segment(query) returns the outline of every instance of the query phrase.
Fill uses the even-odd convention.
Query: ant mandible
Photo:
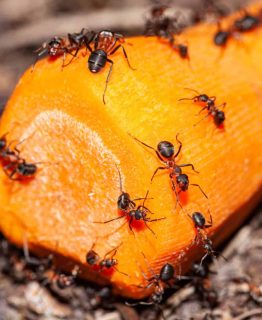
[[[185,88],[185,89],[189,90],[194,91],[197,95],[191,98],[182,98],[177,101],[188,100],[193,100],[193,102],[201,106],[203,108],[199,111],[199,115],[202,111],[206,110],[208,111],[207,115],[195,124],[193,125],[195,126],[200,123],[200,122],[206,118],[211,115],[213,118],[216,126],[220,126],[224,123],[225,119],[225,114],[221,109],[220,111],[219,107],[225,108],[226,104],[225,102],[218,106],[215,105],[216,97],[214,96],[209,97],[209,96],[205,94],[201,94],[197,91],[193,89]]]
[[[165,141],[158,142],[157,149],[155,149],[147,144],[132,136],[131,137],[143,145],[152,150],[154,150],[158,158],[164,165],[163,167],[158,167],[154,172],[151,178],[151,184],[156,174],[160,170],[169,170],[170,172],[169,176],[172,184],[172,189],[175,193],[177,202],[181,205],[178,197],[180,193],[188,190],[189,185],[198,187],[204,196],[208,198],[207,196],[200,186],[201,185],[189,183],[189,179],[187,175],[182,172],[182,167],[191,167],[194,172],[199,173],[199,172],[195,170],[194,165],[189,163],[185,164],[177,164],[176,159],[179,155],[182,149],[182,142],[178,138],[178,133],[176,136],[176,140],[179,145],[177,152],[175,153],[174,145],[171,142]],[[177,186],[179,190],[177,193]]]
[[[146,36],[156,36],[160,38],[167,39],[171,47],[176,51],[177,51],[181,58],[189,58],[188,53],[188,46],[181,44],[176,44],[175,42],[174,35],[181,32],[181,28],[179,28],[176,17],[172,18],[166,15],[165,16],[165,12],[168,7],[163,5],[158,5],[160,6],[155,6],[151,9],[150,13],[150,17],[147,18],[145,28],[145,32],[144,32]]]
[[[92,40],[87,44],[87,48],[91,53],[88,59],[88,66],[89,70],[93,73],[97,73],[102,70],[105,66],[108,61],[111,64],[106,80],[105,88],[103,94],[103,102],[105,105],[105,96],[108,84],[113,67],[114,63],[108,56],[112,55],[120,48],[122,48],[124,56],[130,69],[135,70],[130,64],[126,51],[123,45],[124,41],[124,38],[122,34],[116,33],[110,31],[104,30],[94,35]],[[94,49],[90,48],[90,42],[94,42]]]
[[[143,221],[146,227],[155,235],[155,233],[150,227],[148,224],[150,222],[160,221],[161,220],[166,219],[165,217],[153,219],[148,218],[147,214],[149,213],[154,214],[144,205],[146,200],[150,198],[148,198],[149,189],[146,193],[145,197],[143,198],[139,198],[132,200],[130,199],[130,195],[122,190],[122,180],[120,172],[118,167],[116,166],[119,175],[120,187],[121,194],[118,198],[117,203],[118,209],[124,214],[120,216],[103,222],[94,222],[97,223],[107,223],[124,218],[125,217],[129,217],[129,228],[131,232],[135,235],[132,227],[132,223],[134,219],[137,221]],[[142,205],[136,205],[134,201],[138,201],[136,200],[143,200],[143,201]]]
[[[92,247],[86,254],[86,262],[91,266],[98,266],[99,268],[99,272],[103,271],[103,269],[110,269],[112,268],[118,272],[126,276],[129,276],[125,273],[120,271],[115,267],[118,265],[118,260],[114,258],[117,252],[117,250],[121,245],[121,244],[107,253],[105,255],[103,259],[101,259],[99,255],[93,250],[95,245],[95,242]],[[112,253],[113,253],[109,259],[108,256]]]

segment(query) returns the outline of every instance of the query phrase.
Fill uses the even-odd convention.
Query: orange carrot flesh
[[[262,27],[242,36],[241,41],[231,40],[223,51],[212,44],[212,37],[217,29],[215,25],[200,25],[187,30],[183,35],[189,46],[190,62],[183,60],[166,44],[155,38],[135,37],[127,40],[134,46],[125,45],[129,59],[136,70],[130,70],[120,50],[113,55],[114,65],[106,96],[106,105],[101,101],[109,66],[97,74],[92,74],[87,67],[87,58],[81,54],[69,66],[61,70],[61,58],[54,61],[47,59],[38,62],[33,73],[30,68],[22,78],[9,101],[1,120],[1,134],[8,132],[8,141],[26,139],[19,147],[22,157],[31,162],[42,162],[35,177],[27,182],[11,181],[0,169],[0,195],[1,217],[0,228],[10,240],[22,246],[25,237],[34,252],[39,253],[41,248],[54,251],[68,260],[58,267],[69,270],[72,261],[81,267],[80,276],[101,283],[112,283],[115,292],[128,297],[139,298],[146,296],[152,291],[137,287],[147,285],[141,271],[148,277],[152,276],[148,264],[157,274],[164,263],[170,262],[179,273],[180,267],[185,271],[194,258],[203,256],[203,251],[200,247],[192,246],[196,233],[189,215],[196,211],[202,212],[208,221],[210,209],[214,225],[206,231],[217,245],[242,222],[260,197],[262,177],[262,115],[261,111],[262,95],[262,66],[260,60],[262,49]],[[150,179],[154,171],[161,163],[155,154],[134,140],[131,135],[155,148],[160,141],[166,140],[174,143],[176,150],[178,146],[175,139],[177,132],[183,144],[182,151],[177,160],[177,164],[192,163],[200,173],[193,172],[189,167],[182,170],[188,174],[191,183],[199,184],[208,196],[208,201],[197,187],[189,186],[188,192],[181,197],[183,211],[176,203],[167,170],[158,173],[150,186]],[[166,218],[148,224],[156,236],[141,222],[132,224],[135,237],[131,232],[126,218],[104,224],[95,223],[119,217],[116,200],[120,194],[118,173],[115,164],[120,168],[124,190],[133,198],[142,198],[150,188],[149,198],[144,205],[155,214],[148,214],[151,219]],[[192,101],[177,101],[182,98],[191,98],[196,94],[184,88],[190,88],[215,97],[218,105],[226,102],[225,112],[226,116],[224,128],[217,128],[211,116],[194,126],[205,114],[195,115],[202,109]],[[102,258],[116,247],[117,270],[99,272],[85,262],[86,253],[95,244],[94,249]]]

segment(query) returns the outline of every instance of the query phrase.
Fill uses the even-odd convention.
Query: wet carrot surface
[[[26,239],[33,253],[53,251],[59,255],[57,262],[59,268],[70,271],[76,263],[82,268],[79,276],[104,284],[112,282],[115,292],[128,297],[139,298],[149,295],[150,291],[139,287],[148,284],[141,273],[152,276],[148,264],[157,274],[165,262],[171,263],[178,273],[185,271],[194,258],[204,256],[201,247],[193,245],[196,233],[189,215],[196,211],[201,211],[209,221],[209,209],[213,219],[213,226],[206,231],[208,235],[217,245],[237,228],[260,198],[262,175],[262,66],[260,57],[262,53],[262,28],[243,35],[240,40],[231,39],[225,49],[214,47],[212,37],[217,29],[216,25],[200,25],[187,30],[181,39],[188,42],[190,61],[183,60],[165,43],[155,38],[135,37],[128,40],[133,46],[125,45],[130,62],[136,70],[130,70],[120,50],[112,56],[114,66],[106,95],[106,105],[103,104],[102,97],[109,65],[101,73],[93,74],[87,69],[87,58],[81,54],[68,66],[61,70],[61,59],[39,61],[32,73],[30,68],[20,80],[6,108],[1,120],[1,134],[8,132],[7,141],[26,139],[19,146],[21,156],[31,162],[41,162],[34,178],[23,181],[12,181],[0,169],[0,228],[10,240],[22,246]],[[167,170],[160,170],[150,186],[151,175],[161,164],[155,153],[134,140],[131,135],[155,148],[160,141],[166,140],[171,142],[178,148],[176,137],[177,133],[183,145],[177,160],[178,164],[192,163],[199,174],[187,167],[183,169],[192,184],[199,184],[207,195],[207,200],[197,187],[191,186],[180,198],[183,210],[177,205]],[[150,219],[166,218],[148,224],[152,231],[142,222],[132,223],[133,235],[126,217],[107,223],[99,223],[118,217],[117,200],[120,194],[120,184],[116,163],[120,170],[124,191],[129,193],[132,199],[144,197],[149,188],[149,196],[144,205],[153,212],[148,214]],[[184,88],[190,88],[215,97],[217,106],[226,102],[225,110],[226,119],[223,127],[217,127],[210,115],[194,127],[194,124],[207,115],[205,110],[199,115],[201,107],[189,100],[177,101],[182,98],[191,98],[197,94]],[[116,247],[117,270],[102,271],[87,265],[86,254],[93,247],[102,259]]]

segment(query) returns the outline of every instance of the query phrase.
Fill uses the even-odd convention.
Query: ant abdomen
[[[103,50],[99,49],[94,51],[90,54],[88,61],[88,66],[89,70],[93,73],[97,73],[103,69],[106,64],[107,60],[107,53]]]

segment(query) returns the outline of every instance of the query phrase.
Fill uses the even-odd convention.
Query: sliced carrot
[[[106,97],[106,105],[101,101],[109,66],[97,74],[90,73],[87,67],[87,58],[81,55],[61,71],[61,60],[51,61],[47,59],[38,62],[33,73],[30,68],[20,80],[6,108],[1,121],[1,134],[8,132],[8,141],[26,139],[19,147],[22,157],[29,162],[42,162],[35,177],[26,182],[12,181],[0,169],[0,228],[9,239],[21,246],[25,238],[33,252],[39,254],[51,250],[60,256],[57,262],[59,268],[71,270],[76,263],[82,268],[79,276],[102,283],[111,283],[116,293],[129,297],[138,298],[148,295],[150,291],[137,286],[147,284],[141,271],[150,276],[148,265],[157,273],[165,262],[172,263],[178,272],[186,270],[194,258],[203,256],[202,248],[192,245],[196,232],[189,217],[194,211],[201,211],[208,220],[210,210],[213,220],[213,227],[208,230],[208,234],[217,245],[237,228],[261,197],[262,167],[262,112],[262,66],[261,62],[262,46],[262,27],[241,37],[240,41],[232,39],[223,51],[212,44],[212,37],[218,27],[204,24],[187,30],[183,36],[189,46],[190,62],[183,60],[166,44],[155,38],[135,37],[127,40],[134,45],[126,47],[130,61],[136,70],[130,70],[120,50],[112,58],[115,62]],[[150,179],[155,169],[162,164],[155,154],[135,141],[129,134],[154,147],[162,140],[168,140],[176,145],[176,133],[184,145],[177,163],[192,163],[200,173],[195,173],[189,168],[184,169],[192,183],[199,184],[209,197],[207,201],[197,187],[190,186],[186,197],[182,197],[183,211],[178,205],[166,171],[157,174],[150,186]],[[120,168],[123,181],[123,189],[134,198],[144,197],[149,187],[149,198],[145,204],[154,214],[148,214],[151,219],[165,217],[165,220],[148,223],[157,237],[142,223],[133,225],[134,237],[125,218],[105,224],[96,223],[119,217],[116,200],[120,194],[119,179],[115,163]],[[217,98],[216,103],[227,103],[225,109],[226,118],[224,128],[216,128],[211,116],[194,125],[205,113],[195,116],[202,109],[191,101],[177,101],[181,98],[193,97],[194,93],[183,88],[190,88]],[[117,269],[110,273],[100,272],[89,267],[85,261],[86,252],[95,244],[94,249],[102,258],[114,248],[118,247],[115,257],[118,261]]]

